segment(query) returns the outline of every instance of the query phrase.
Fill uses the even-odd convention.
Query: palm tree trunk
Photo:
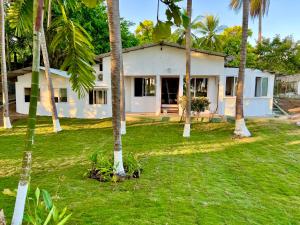
[[[190,137],[191,116],[191,95],[190,90],[191,70],[191,24],[192,4],[192,0],[188,0],[187,3],[187,15],[189,19],[189,24],[186,30],[186,94],[187,98],[186,113],[186,119],[184,128],[183,137]]]
[[[45,67],[45,74],[47,82],[48,90],[49,101],[50,103],[52,116],[53,126],[54,132],[59,132],[62,130],[60,126],[59,118],[58,117],[57,110],[54,97],[54,92],[53,87],[50,70],[49,56],[48,53],[46,41],[45,34],[43,26],[42,25],[41,32],[41,47],[43,58],[44,63]]]
[[[262,43],[262,5],[260,10],[259,17],[259,25],[258,38],[258,42],[261,43]]]
[[[9,43],[9,38],[7,34],[6,35],[6,57],[8,69],[8,71],[11,71],[11,60],[10,56]]]
[[[0,30],[1,44],[0,48],[1,54],[1,67],[2,87],[3,107],[3,126],[8,129],[12,128],[10,121],[9,112],[9,102],[8,91],[7,72],[6,62],[5,39],[5,20],[4,13],[5,15],[4,8],[4,4],[3,0],[0,0],[0,17],[1,15],[0,22]]]
[[[22,165],[22,169],[18,187],[17,195],[16,199],[14,212],[12,220],[12,225],[20,225],[22,224],[25,205],[29,182],[30,180],[32,150],[32,146],[34,141],[36,118],[37,105],[39,84],[40,62],[40,40],[42,24],[44,0],[34,0],[33,5],[33,59],[32,68],[31,89],[31,93],[28,120],[24,152]]]
[[[48,0],[48,9],[47,13],[48,11],[47,20],[47,28],[49,28],[52,20],[52,0]]]
[[[123,165],[122,154],[122,145],[120,127],[121,114],[120,111],[120,85],[121,63],[121,55],[122,47],[120,46],[121,40],[120,25],[119,4],[119,0],[107,0],[108,16],[110,40],[111,52],[111,75],[112,97],[112,117],[114,140],[114,166],[116,170],[116,174],[119,176],[125,176],[125,173]]]
[[[125,100],[125,79],[123,63],[123,58],[121,54],[121,76],[120,81],[121,79],[120,86],[120,90],[121,96],[120,100],[121,114],[121,134],[124,135],[126,134],[126,117]],[[122,42],[121,45],[122,47]]]
[[[243,15],[242,36],[242,40],[241,49],[240,62],[238,78],[236,102],[236,121],[234,134],[241,137],[247,137],[251,136],[251,135],[245,124],[243,108],[243,101],[244,83],[245,69],[246,65],[247,47],[248,30],[249,10],[249,0],[243,0]]]
[[[5,214],[4,216],[4,212],[1,208],[0,213],[0,225],[6,225]]]

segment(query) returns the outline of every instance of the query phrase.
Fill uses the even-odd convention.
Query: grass
[[[233,123],[197,123],[192,125],[192,136],[189,140],[182,138],[183,125],[176,122],[161,120],[157,118],[130,118],[127,133],[123,138],[124,153],[132,152],[140,157],[144,170],[141,178],[118,183],[100,183],[94,180],[86,179],[81,175],[89,168],[88,158],[94,151],[101,151],[105,154],[113,154],[111,120],[91,120],[61,119],[63,130],[60,134],[52,134],[51,118],[39,117],[34,152],[31,188],[39,187],[49,190],[55,197],[56,204],[62,207],[66,205],[73,214],[70,225],[123,224],[137,225],[148,224],[180,225],[199,224],[300,224],[300,129],[294,125],[284,121],[263,119],[247,121],[253,134],[253,138],[232,140]],[[24,142],[26,120],[18,120],[11,131],[0,130],[0,191],[5,188],[16,189]],[[14,203],[14,199],[0,194],[0,208],[4,208],[7,216],[11,218]]]

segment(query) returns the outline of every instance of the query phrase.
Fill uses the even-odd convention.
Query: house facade
[[[160,43],[131,48],[123,50],[123,58],[125,82],[125,90],[126,112],[135,113],[154,113],[158,115],[163,112],[180,113],[181,109],[178,103],[179,97],[184,95],[185,79],[185,50],[182,46],[166,43]],[[207,97],[210,102],[209,111],[217,114],[235,116],[235,97],[238,68],[224,68],[224,54],[193,49],[191,55],[191,91],[192,97]],[[96,79],[95,87],[84,98],[79,99],[76,93],[72,91],[67,72],[51,69],[54,90],[58,113],[60,117],[83,118],[102,118],[111,117],[111,96],[110,53],[97,56],[98,64],[94,66]],[[272,115],[274,81],[274,75],[256,70],[246,69],[245,77],[244,104],[245,116],[268,116]],[[29,73],[18,77],[16,84],[16,92],[17,112],[28,114],[31,74]],[[41,69],[40,90],[40,98],[37,111],[38,115],[51,115],[46,81],[43,69]]]

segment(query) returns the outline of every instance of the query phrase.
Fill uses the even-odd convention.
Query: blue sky
[[[294,39],[300,40],[300,0],[271,0],[271,3],[268,15],[264,18],[263,25],[263,35],[266,37],[273,37],[277,34],[279,34],[283,37],[289,35],[293,35]],[[241,13],[237,13],[228,8],[229,0],[193,0],[193,16],[199,15],[212,14],[219,16],[221,25],[232,26],[241,24]],[[156,12],[157,0],[120,0],[120,6],[121,16],[133,22],[137,24],[145,19],[156,20]],[[253,36],[250,42],[254,42],[257,37],[257,20],[252,20],[251,18],[249,25],[253,32]],[[163,19],[164,10],[161,10],[161,15]],[[182,7],[186,4],[186,0],[183,1]],[[136,27],[132,27],[132,31],[134,31]]]

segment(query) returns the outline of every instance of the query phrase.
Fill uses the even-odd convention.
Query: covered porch
[[[129,113],[155,113],[155,115],[159,115],[162,113],[181,114],[182,110],[178,101],[181,96],[185,95],[185,75],[154,75],[150,76],[126,76],[125,80],[126,102],[126,111]],[[218,113],[219,80],[219,76],[193,75],[191,78],[191,97],[207,97],[210,102],[209,111],[212,113]]]

